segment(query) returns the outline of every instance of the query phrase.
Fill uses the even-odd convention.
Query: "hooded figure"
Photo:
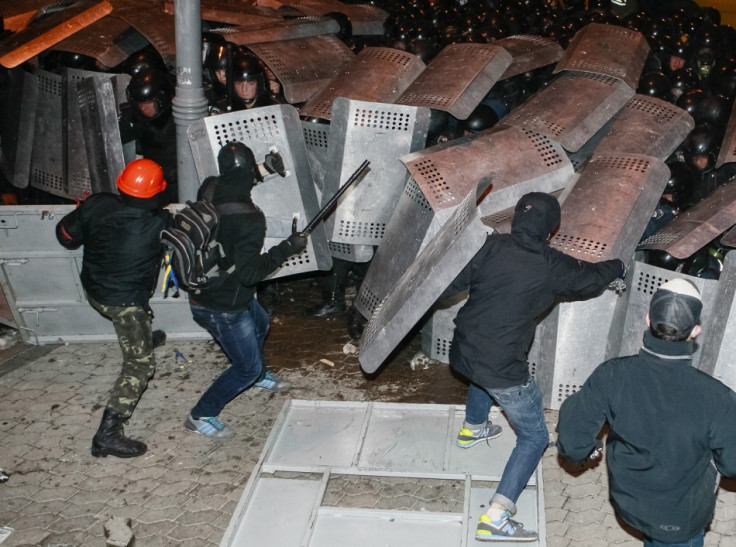
[[[447,297],[469,288],[468,301],[459,311],[455,320],[456,326],[449,356],[452,368],[470,381],[466,407],[466,418],[455,442],[460,448],[468,448],[501,435],[501,428],[487,420],[493,401],[500,405],[517,434],[517,444],[507,464],[488,511],[479,521],[475,537],[480,540],[501,539],[529,541],[536,539],[537,534],[510,518],[516,511],[516,502],[540,460],[549,440],[543,414],[542,395],[529,371],[527,356],[539,317],[553,306],[558,298],[577,299],[595,295],[618,277],[624,278],[625,266],[620,259],[588,264],[547,246],[547,241],[561,221],[560,206],[555,197],[542,193],[531,193],[522,197],[516,206],[510,234],[490,234],[478,252],[442,296]]]

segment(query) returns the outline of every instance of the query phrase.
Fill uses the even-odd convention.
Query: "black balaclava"
[[[512,236],[518,241],[526,246],[536,247],[545,244],[551,233],[559,226],[561,218],[561,209],[558,200],[553,196],[540,192],[533,192],[525,195],[519,200],[515,208],[511,231]]]

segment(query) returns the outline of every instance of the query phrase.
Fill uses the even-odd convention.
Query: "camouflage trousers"
[[[130,417],[155,371],[155,362],[153,350],[151,317],[142,306],[113,306],[101,304],[87,294],[87,299],[94,309],[113,323],[123,355],[123,367],[113,387],[107,404],[107,408],[126,418]]]

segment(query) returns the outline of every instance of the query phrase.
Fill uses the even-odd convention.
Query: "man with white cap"
[[[692,366],[694,339],[700,332],[700,316],[702,303],[698,289],[686,279],[673,279],[661,285],[651,299],[642,348],[637,355],[609,360],[597,368],[578,392],[566,399],[560,408],[558,426],[558,446],[560,454],[576,462],[597,457],[596,439],[605,421],[609,426],[605,452],[609,471],[610,496],[617,514],[626,522],[643,533],[645,546],[703,546],[704,528],[713,517],[719,474],[736,477],[736,393],[717,380]]]

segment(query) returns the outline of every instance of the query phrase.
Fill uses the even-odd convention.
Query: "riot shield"
[[[719,151],[719,154],[716,163],[716,168],[720,168],[723,164],[727,163],[736,162],[736,108],[732,108],[730,116],[724,135]]]
[[[571,161],[582,164],[592,156],[602,154],[640,154],[652,156],[665,160],[674,152],[694,127],[694,121],[687,112],[670,103],[657,98],[636,94],[621,111],[600,130],[577,152],[571,155]]]
[[[65,178],[65,148],[66,131],[63,125],[63,97],[62,76],[40,69],[35,72],[38,80],[38,96],[33,136],[30,185],[35,188],[41,189],[54,195],[68,197],[69,193],[68,183]]]
[[[58,12],[50,15],[15,33],[0,43],[0,65],[10,69],[19,65],[112,12],[113,8],[110,3],[105,0],[98,1],[92,0],[82,0]]]
[[[147,3],[134,3],[129,0],[112,0],[115,7],[114,15],[126,22],[143,36],[152,44],[168,66],[176,66],[175,24],[174,17],[168,14],[161,9],[153,8]]]
[[[621,26],[595,23],[591,23],[579,30],[566,49],[563,57],[554,69],[554,73],[565,71],[583,72],[607,76],[621,80],[633,89],[637,88],[639,79],[650,49],[646,40],[641,33]]]
[[[567,151],[576,152],[635,95],[634,90],[623,82],[611,77],[585,73],[565,71],[557,76],[555,80],[535,94],[503,119],[504,124],[527,129],[539,133],[559,142]]]
[[[76,95],[72,98],[77,101],[77,108],[81,113],[81,128],[86,162],[85,166],[92,192],[108,192],[117,193],[116,178],[126,166],[118,123],[114,80],[123,77],[129,79],[128,75],[118,75],[111,79],[108,75],[96,74],[79,82]]]
[[[114,16],[106,16],[65,39],[51,49],[71,52],[88,56],[94,58],[106,67],[114,67],[125,61],[134,51],[127,51],[118,42],[118,38],[124,34],[131,27],[128,23]]]
[[[299,0],[295,2],[279,2],[283,5],[293,7],[306,15],[325,15],[329,13],[342,13],[350,20],[353,34],[357,36],[374,35],[383,35],[384,31],[383,24],[389,14],[379,8],[368,4],[350,4],[332,0]]]
[[[430,108],[445,111],[457,118],[463,120],[467,118],[482,100],[511,63],[512,57],[507,51],[495,45],[466,43],[447,46],[432,60],[426,68],[396,100],[396,104]]]
[[[25,188],[29,185],[36,113],[38,97],[38,80],[37,76],[19,67],[8,72],[9,83],[6,98],[0,105],[1,112],[0,131],[0,169],[7,180],[16,188]]]
[[[670,224],[660,231],[646,239],[638,248],[645,250],[659,250],[664,251],[677,258],[683,259],[688,257],[730,228],[736,224],[736,184],[732,182],[716,189],[697,204],[683,212]]]
[[[235,43],[248,46],[262,43],[329,35],[339,32],[339,24],[333,18],[306,17],[295,19],[278,19],[268,23],[261,22],[244,24],[237,27],[227,28],[227,39]]]
[[[301,120],[301,124],[306,148],[307,156],[312,177],[318,193],[318,197],[321,203],[324,190],[324,185],[325,173],[327,169],[328,157],[328,149],[330,124],[317,121],[309,121]]]
[[[331,111],[334,101],[339,97],[369,102],[392,103],[424,69],[425,65],[417,56],[394,48],[370,47],[364,49],[300,109],[300,115],[330,120],[332,115]]]
[[[220,148],[229,142],[236,141],[243,142],[252,149],[257,161],[261,161],[274,146],[283,158],[287,171],[286,178],[274,175],[269,176],[264,183],[255,187],[252,192],[253,201],[262,209],[266,217],[267,227],[265,248],[269,248],[290,235],[293,217],[298,216],[296,229],[301,229],[316,215],[320,208],[310,170],[299,118],[295,108],[289,105],[276,105],[211,116],[194,122],[188,132],[192,153],[200,180],[217,174],[216,158]],[[309,237],[307,249],[298,255],[290,257],[270,278],[275,278],[299,273],[331,269],[332,262],[323,225],[319,225]]]
[[[563,57],[563,50],[559,44],[551,39],[535,35],[516,35],[493,41],[493,45],[503,48],[512,55],[512,62],[500,77],[501,80],[509,78],[558,62]]]
[[[203,20],[214,22],[220,22],[238,26],[251,24],[255,22],[261,24],[277,23],[284,19],[278,10],[270,7],[257,5],[254,3],[239,2],[237,3],[225,0],[206,0],[201,3],[201,16]],[[175,15],[175,4],[173,0],[166,0],[164,4],[165,11],[171,15]]]
[[[290,104],[306,102],[345,67],[355,56],[343,42],[334,36],[328,35],[247,45],[249,49],[269,66],[283,86],[284,96]]]
[[[398,344],[409,332],[483,245],[487,234],[477,214],[476,199],[476,189],[472,189],[457,207],[452,216],[401,277],[395,286],[376,308],[367,325],[362,337],[359,359],[362,369],[369,374],[375,372]]]
[[[424,145],[430,118],[429,109],[349,100],[339,97],[335,102],[332,121],[330,125],[327,168],[325,172],[323,203],[333,195],[353,171],[365,160],[371,161],[371,169],[360,182],[341,197],[335,210],[325,221],[328,238],[332,242],[364,245],[379,245],[383,239],[386,228],[407,179],[406,169],[399,159],[401,155],[416,150]]]

